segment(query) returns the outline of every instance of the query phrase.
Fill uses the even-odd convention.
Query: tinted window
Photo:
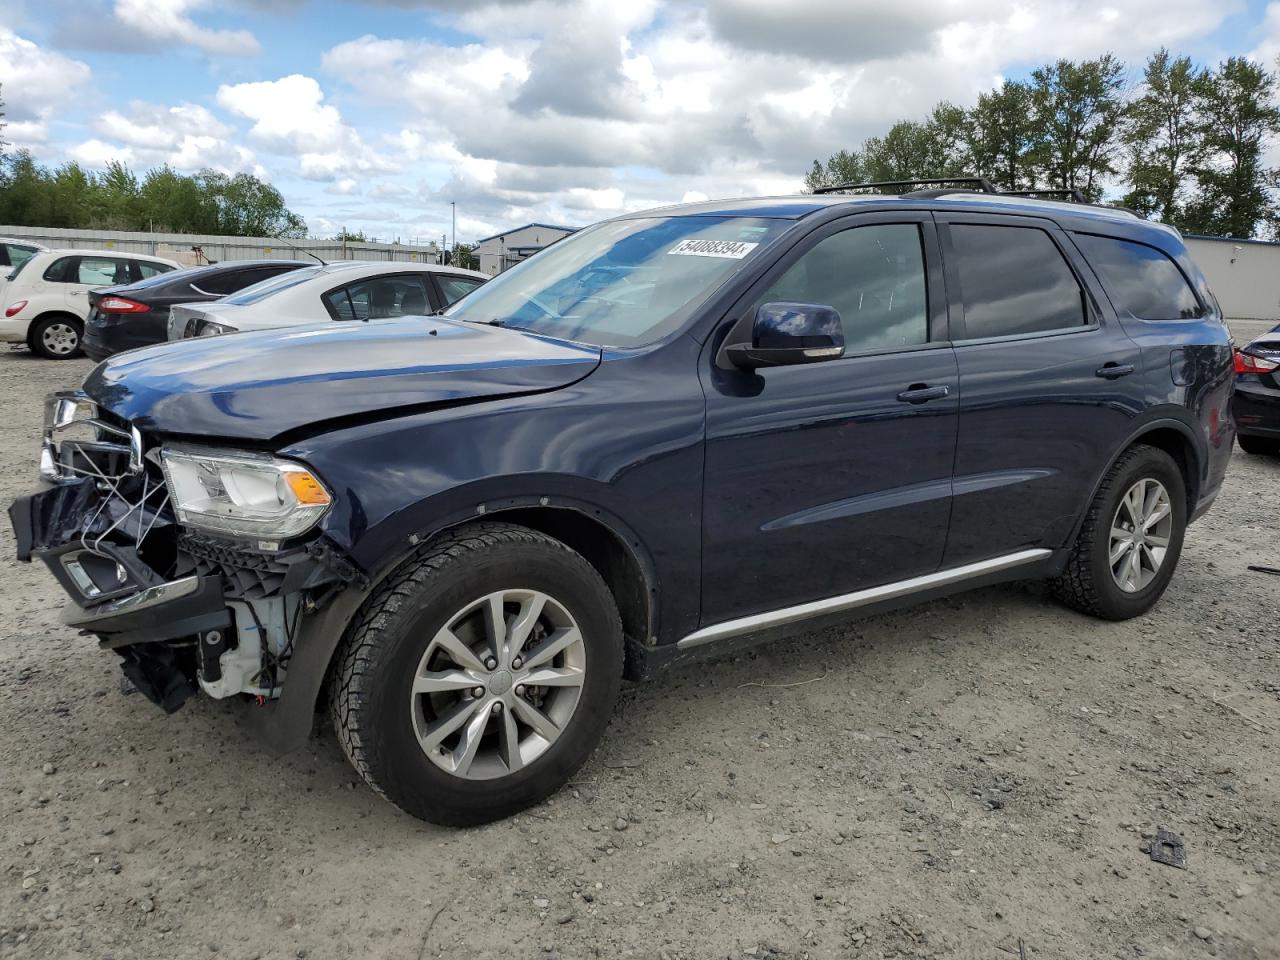
[[[1083,292],[1059,249],[1046,232],[1036,228],[956,224],[951,226],[952,244],[963,298],[966,339],[973,339],[1035,333],[1076,327],[1088,322],[1084,306]]]
[[[1164,253],[1148,245],[1107,237],[1079,234],[1074,238],[1100,277],[1118,314],[1153,320],[1189,319],[1202,317],[1203,310],[1192,289],[1175,263]]]
[[[247,287],[228,298],[226,302],[238,305],[255,303],[283,290],[293,287],[319,275],[323,268],[317,267],[299,269],[283,275],[270,278]]]
[[[828,237],[804,254],[764,295],[758,303],[781,301],[822,304],[834,307],[842,318],[847,353],[925,343],[928,339],[928,326],[924,262],[919,227],[913,224],[860,226]]]
[[[325,294],[326,305],[333,319],[346,321],[378,319],[408,315],[424,315],[430,311],[422,279],[417,276],[384,276],[365,279]]]
[[[446,305],[454,303],[483,283],[484,281],[474,278],[438,274],[437,279]]]

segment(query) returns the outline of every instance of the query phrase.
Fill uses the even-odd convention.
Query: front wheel
[[[1105,619],[1124,620],[1146,613],[1164,593],[1179,558],[1186,526],[1187,506],[1184,480],[1179,467],[1165,451],[1141,444],[1126,451],[1111,468],[1092,501],[1065,570],[1052,584],[1056,597],[1076,609]]]
[[[623,658],[622,628],[614,600],[597,571],[581,556],[558,541],[525,527],[487,522],[452,533],[433,542],[370,596],[346,639],[335,674],[331,707],[336,733],[350,760],[371,787],[411,815],[444,825],[467,826],[502,818],[538,802],[562,786],[596,746],[608,721],[620,686]]]

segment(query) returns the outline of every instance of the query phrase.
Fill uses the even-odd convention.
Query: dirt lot
[[[299,755],[274,763],[241,737],[226,705],[196,700],[168,719],[139,696],[122,696],[112,658],[58,624],[61,593],[42,566],[14,564],[7,522],[0,541],[0,957],[43,958],[566,958],[1193,957],[1280,958],[1280,578],[1246,570],[1248,563],[1280,565],[1280,464],[1238,454],[1216,510],[1193,528],[1170,592],[1150,616],[1127,624],[1097,623],[1052,604],[1035,585],[991,589],[806,637],[627,689],[601,749],[570,788],[530,814],[470,832],[432,828],[401,815],[358,782],[326,728]],[[0,356],[6,415],[0,430],[0,501],[32,485],[42,395],[84,376],[88,362],[44,363],[17,352]],[[1185,837],[1188,869],[1155,864],[1142,849],[1158,825]]]

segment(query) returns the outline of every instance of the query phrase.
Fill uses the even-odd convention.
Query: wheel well
[[[1143,444],[1155,447],[1164,451],[1176,462],[1183,476],[1187,499],[1187,511],[1189,517],[1198,503],[1200,482],[1198,462],[1194,447],[1189,439],[1180,430],[1166,427],[1152,430],[1134,439],[1133,445]]]
[[[526,526],[559,540],[583,556],[601,575],[617,604],[625,635],[637,643],[645,644],[652,633],[651,613],[653,589],[633,547],[620,538],[608,525],[593,517],[574,509],[550,507],[531,507],[497,511],[486,515],[486,519],[496,519]]]

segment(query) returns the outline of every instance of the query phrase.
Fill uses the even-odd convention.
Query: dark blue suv
[[[170,711],[196,690],[245,702],[251,724],[279,750],[302,744],[325,708],[350,759],[372,788],[413,815],[454,825],[503,817],[554,792],[588,756],[607,725],[621,680],[853,614],[871,613],[1002,580],[1045,578],[1069,607],[1112,620],[1144,614],[1173,576],[1187,524],[1206,511],[1220,488],[1233,441],[1231,341],[1213,296],[1175,231],[1114,209],[946,189],[891,196],[807,196],[695,204],[622,217],[579,232],[498,277],[438,316],[315,326],[150,347],[107,360],[75,392],[50,398],[41,466],[45,488],[11,507],[21,558],[41,557],[71,596],[65,623],[97,636],[140,690]]]

